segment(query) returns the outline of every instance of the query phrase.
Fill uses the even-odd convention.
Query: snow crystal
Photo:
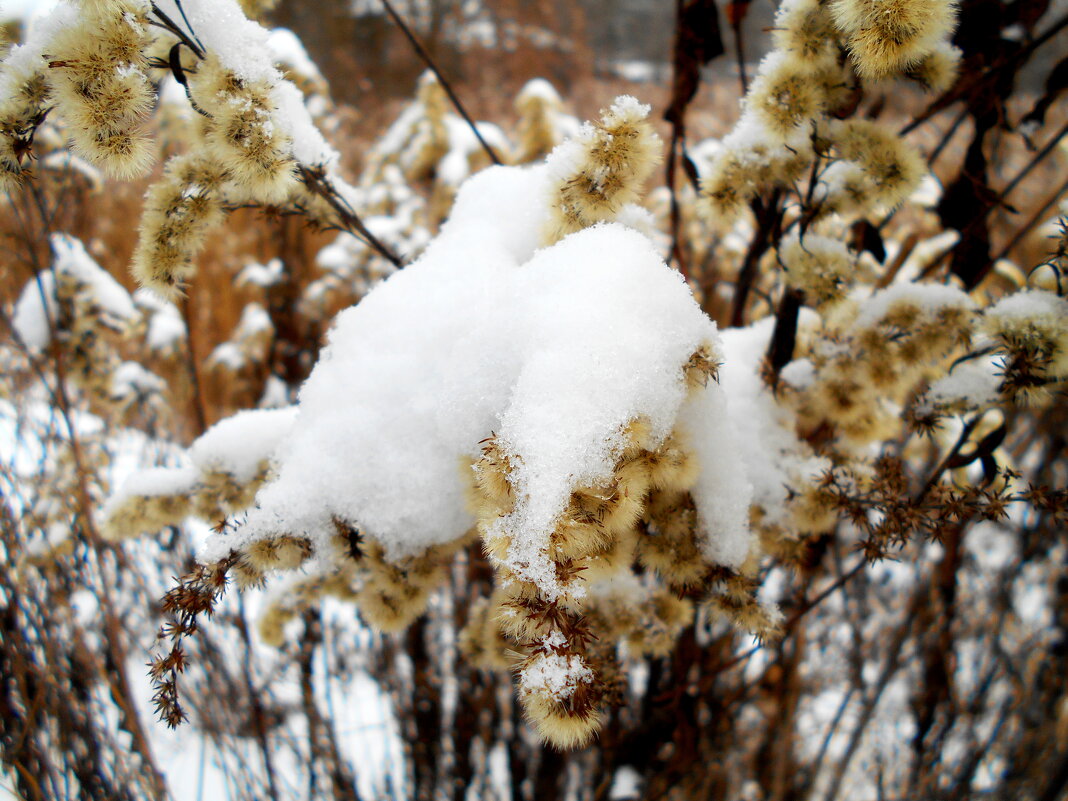
[[[59,275],[67,275],[89,286],[95,303],[99,305],[103,312],[116,320],[132,321],[138,313],[128,292],[88,254],[80,240],[66,234],[55,233],[50,238],[54,261],[52,266]]]
[[[271,30],[268,36],[267,43],[276,64],[280,65],[312,80],[322,81],[323,78],[317,66],[312,60],[297,35],[287,28],[276,28]]]
[[[744,109],[733,129],[721,142],[722,149],[730,152],[743,164],[748,163],[756,169],[766,168],[769,153],[782,156],[792,153],[803,152],[810,146],[809,133],[806,126],[798,126],[784,137],[772,133],[758,115],[750,109]],[[831,174],[834,167],[843,162],[836,162],[823,172],[824,179]]]
[[[25,346],[32,351],[41,351],[47,348],[51,340],[51,321],[56,320],[58,312],[55,290],[55,281],[52,272],[46,271],[38,274],[25,285],[15,305],[12,315],[12,323],[14,330]]]
[[[482,151],[482,146],[468,124],[456,115],[447,115],[444,120],[449,144],[449,151],[441,160],[437,169],[437,178],[443,185],[457,187],[470,175],[470,160],[472,155]],[[509,146],[508,140],[499,126],[485,122],[477,122],[476,127],[483,140],[498,154],[507,153]]]
[[[132,498],[171,495],[193,495],[206,473],[216,472],[228,473],[239,484],[248,483],[255,477],[261,465],[278,447],[280,442],[290,431],[296,416],[296,407],[243,411],[216,424],[195,441],[179,466],[141,469],[130,474],[105,504],[103,516],[108,517]]]
[[[164,391],[165,385],[163,380],[137,362],[125,361],[116,368],[111,377],[111,393],[117,397],[140,396]]]
[[[169,351],[187,338],[186,326],[179,310],[174,304],[161,298],[157,293],[146,289],[138,289],[133,296],[134,303],[143,310],[148,319],[148,325],[145,337],[147,346],[154,351]]]
[[[289,393],[288,386],[284,380],[275,375],[269,375],[265,384],[263,393],[257,404],[258,408],[265,409],[275,409],[287,406],[292,403]]]
[[[305,105],[303,95],[295,85],[288,81],[281,81],[272,89],[272,99],[278,109],[272,118],[275,122],[281,124],[291,140],[291,151],[294,158],[302,164],[321,166],[331,170],[336,166],[340,157],[337,151],[329,145],[313,121],[310,113]]]
[[[923,177],[908,199],[909,203],[926,208],[933,209],[937,206],[941,199],[944,191],[940,181],[932,173],[928,172]]]
[[[178,82],[172,75],[168,74],[160,83],[158,93],[159,105],[168,107],[168,112],[191,118],[194,113],[190,106],[185,86]]]
[[[780,379],[795,389],[800,390],[808,389],[816,380],[816,369],[813,363],[808,359],[798,359],[790,362],[782,368],[779,374]]]
[[[268,33],[262,26],[246,18],[237,0],[183,0],[182,9],[196,39],[207,51],[216,55],[228,69],[245,81],[274,83],[280,76],[274,66]],[[173,20],[182,25],[183,16],[173,0],[158,0],[157,5]]]
[[[252,337],[259,333],[273,331],[273,324],[269,315],[265,308],[257,303],[250,303],[244,307],[234,334],[234,338],[243,339]]]
[[[272,258],[265,265],[253,262],[248,264],[240,271],[235,280],[235,285],[239,287],[247,286],[268,287],[278,284],[282,279],[284,272],[284,264],[280,258]]]
[[[246,362],[245,356],[240,346],[232,342],[226,342],[216,346],[208,357],[207,364],[212,367],[219,366],[223,366],[233,370],[237,370],[244,366]]]
[[[550,82],[542,78],[534,78],[526,83],[517,95],[517,100],[521,101],[528,98],[538,98],[552,105],[557,105],[561,103],[561,97]]]
[[[747,557],[750,545],[748,524],[750,502],[754,492],[743,459],[744,444],[733,425],[728,425],[727,398],[717,383],[711,382],[708,386],[697,392],[684,408],[680,420],[686,432],[686,438],[701,466],[696,483],[691,492],[697,509],[703,553],[713,562],[738,569]]]
[[[119,509],[131,497],[151,497],[169,495],[189,495],[193,493],[198,483],[198,472],[191,464],[179,467],[165,467],[145,468],[131,474],[121,485],[118,491],[109,498],[103,510],[103,518],[109,517],[113,510]]]
[[[641,775],[632,767],[628,765],[623,765],[615,772],[609,794],[610,801],[626,801],[641,798],[641,790],[643,783]]]

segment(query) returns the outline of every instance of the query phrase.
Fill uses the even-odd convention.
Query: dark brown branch
[[[176,23],[172,18],[159,8],[157,4],[153,2],[151,5],[152,11],[158,18],[160,22],[151,24],[169,31],[191,50],[198,59],[204,59],[205,53],[199,44]]]
[[[1068,178],[1047,198],[1045,203],[1034,213],[1024,225],[1020,227],[1011,240],[998,251],[991,261],[992,264],[1003,258],[1032,230],[1043,221],[1049,211],[1068,191]]]
[[[775,380],[783,367],[793,359],[796,341],[797,327],[800,309],[803,303],[804,293],[800,290],[788,287],[783,291],[776,317],[776,322],[767,353],[768,362]]]
[[[754,234],[737,278],[730,322],[731,327],[740,327],[744,325],[746,304],[753,284],[757,276],[760,259],[777,237],[775,233],[781,225],[782,212],[779,206],[780,190],[774,190],[765,203],[759,199],[753,201],[753,209],[757,219],[757,229]]]

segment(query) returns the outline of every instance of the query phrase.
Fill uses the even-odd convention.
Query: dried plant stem
[[[313,661],[316,649],[323,644],[322,624],[319,609],[309,609],[302,615],[305,635],[301,641],[299,656],[301,699],[304,714],[308,722],[308,741],[312,761],[322,765],[330,780],[331,797],[340,801],[361,801],[354,779],[343,760],[332,727],[320,712],[316,701],[315,676]],[[309,798],[316,796],[314,763],[309,772]]]
[[[899,626],[894,638],[888,646],[888,655],[883,668],[870,693],[864,700],[859,717],[844,755],[837,763],[830,787],[826,795],[826,801],[835,801],[840,791],[843,778],[858,748],[862,736],[869,724],[878,702],[890,681],[901,666],[902,647],[913,626],[915,617],[914,613],[923,594],[917,593],[903,624]]]
[[[783,292],[777,312],[775,325],[767,353],[767,358],[774,382],[782,368],[793,359],[800,310],[804,300],[804,294],[801,290],[787,287]]]
[[[182,299],[180,308],[186,327],[187,337],[184,350],[184,360],[191,387],[191,401],[196,427],[194,435],[199,437],[207,428],[207,416],[200,378],[196,355],[196,341],[194,337],[194,323],[191,296],[187,293]]]
[[[40,278],[43,269],[53,270],[53,286],[59,285],[52,263],[47,267],[36,262],[36,252],[31,250],[40,299],[49,333],[51,363],[55,376],[51,392],[66,431],[77,482],[78,519],[81,533],[91,548],[98,574],[99,590],[96,594],[102,609],[110,665],[101,667],[101,671],[108,683],[112,696],[122,713],[122,726],[132,736],[134,749],[140,757],[154,796],[161,799],[167,796],[165,784],[137,710],[126,671],[127,659],[124,643],[124,628],[114,606],[110,589],[115,583],[106,576],[106,547],[95,523],[93,512],[94,505],[88,483],[88,469],[73,416],[73,406],[67,386],[66,366],[58,335],[57,322],[54,318]],[[30,183],[28,188],[38,212],[43,231],[50,233],[54,216],[36,183]]]
[[[1066,122],[1010,181],[999,193],[995,202],[995,206],[1004,201],[1027,175],[1053,152],[1068,133],[1068,122]]]
[[[187,33],[153,2],[151,5],[152,11],[161,22],[155,24],[174,34],[198,59],[204,59],[205,53],[201,46]],[[182,14],[185,19],[184,11],[179,3],[178,7]],[[191,26],[189,31],[192,32]]]
[[[1057,133],[1052,137],[987,205],[984,212],[967,225],[960,233],[960,239],[941,256],[934,264],[939,264],[958,249],[975,229],[985,223],[986,219],[994,209],[1004,206],[1004,201],[1025,177],[1055,149],[1068,133],[1068,123],[1065,123]],[[1064,182],[1014,235],[1007,244],[978,271],[975,283],[981,280],[998,260],[1005,257],[1036,225],[1040,223],[1050,208],[1055,205],[1068,189],[1068,182]],[[921,277],[927,276],[926,271]]]
[[[925,110],[910,121],[899,133],[903,137],[949,106],[972,93],[985,93],[992,92],[995,85],[1003,78],[1002,71],[1007,69],[1015,71],[1030,58],[1032,54],[1068,26],[1068,14],[1064,14],[1044,32],[1014,54],[1012,58],[1001,62],[982,72],[979,78],[967,84],[959,82],[933,101]]]
[[[905,239],[901,245],[897,254],[874,285],[876,289],[883,289],[891,284],[910,255],[915,248],[919,241],[919,235],[912,231]]]
[[[252,713],[252,722],[254,727],[256,740],[260,750],[266,774],[271,801],[278,801],[279,796],[275,769],[266,724],[266,716],[259,691],[254,684],[250,669],[241,672],[244,678]],[[251,636],[247,622],[247,617],[242,597],[238,594],[238,607],[237,623],[245,655],[246,665],[250,666],[254,663],[252,649]]]
[[[730,21],[736,54],[736,64],[738,71],[741,94],[743,97],[748,93],[749,85],[745,62],[744,47],[744,37],[742,29],[742,24],[744,20],[744,14],[736,12],[730,15]]]
[[[670,212],[671,254],[684,278],[689,278],[690,274],[687,263],[682,250],[680,239],[680,207],[677,194],[677,175],[676,162],[680,149],[684,147],[684,130],[681,123],[673,123],[672,138],[669,148],[665,174],[670,197]]]

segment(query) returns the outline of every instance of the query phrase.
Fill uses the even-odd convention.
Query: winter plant
[[[1054,799],[1067,783],[1068,695],[1050,676],[1067,665],[1065,385],[1068,380],[1068,226],[1062,221],[1029,264],[1006,259],[1033,230],[1056,219],[1063,186],[994,250],[993,213],[1065,135],[1040,136],[1061,86],[1055,75],[1025,117],[1029,160],[1009,182],[991,187],[994,115],[975,98],[993,91],[1005,127],[1014,76],[1067,23],[1022,12],[992,60],[976,23],[949,0],[785,0],[730,133],[687,147],[684,118],[713,47],[686,26],[714,4],[680,2],[667,188],[648,188],[665,155],[649,106],[623,93],[581,125],[548,81],[535,78],[516,95],[515,145],[500,126],[471,120],[433,64],[352,179],[330,137],[342,125],[325,80],[294,35],[258,24],[268,5],[222,0],[70,0],[9,49],[0,66],[0,187],[27,272],[7,288],[4,396],[3,535],[3,763],[22,797],[165,798],[168,778],[127,665],[144,647],[128,631],[161,624],[148,668],[156,714],[173,729],[192,716],[242,771],[246,738],[264,767],[240,797],[471,797],[572,798],[968,798],[987,787],[1015,798]],[[409,753],[400,777],[358,778],[322,698],[357,663],[391,700]],[[102,185],[145,180],[130,268],[135,293],[100,264],[106,252],[62,228]],[[217,232],[237,230],[252,210],[287,244],[217,277]],[[201,332],[193,303],[202,282],[230,279],[244,298],[226,331]],[[880,119],[880,97],[908,85],[931,102],[902,126]],[[974,132],[959,174],[941,189],[934,166],[968,115]],[[100,729],[114,709],[137,754],[137,767],[115,770],[119,742]],[[960,115],[934,147],[914,136],[921,123],[952,106]],[[102,630],[85,633],[73,597],[97,586]],[[209,708],[229,683],[249,703],[245,721]],[[288,786],[276,750],[306,770],[308,793]],[[296,682],[300,701],[268,708],[270,683]],[[244,651],[236,658],[211,640],[232,625]],[[874,733],[903,726],[903,745],[891,748]],[[255,640],[245,620],[244,598],[256,599]],[[49,641],[48,629],[79,632],[74,644]],[[63,663],[50,685],[39,666]],[[729,7],[737,31],[747,6]],[[350,638],[332,657],[325,641]]]

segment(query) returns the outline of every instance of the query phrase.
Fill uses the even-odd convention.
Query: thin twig
[[[188,28],[190,34],[196,41],[204,51],[206,49],[196,33],[185,12],[182,0],[173,0],[183,20]]]
[[[151,6],[153,12],[159,19],[162,24],[156,23],[151,24],[168,30],[181,40],[199,59],[203,59],[205,56],[204,50],[172,19],[153,2]]]
[[[1051,153],[1068,133],[1068,121],[1059,130],[1044,146],[999,193],[994,203],[994,207],[1000,204],[1033,169]]]
[[[183,296],[180,309],[187,331],[185,354],[185,365],[191,385],[192,395],[192,404],[196,425],[195,437],[198,437],[207,430],[207,417],[200,378],[196,359],[194,333],[195,327],[193,317],[192,304],[189,293]]]
[[[449,83],[440,71],[429,54],[422,45],[408,26],[392,6],[389,0],[381,0],[384,7],[392,19],[400,28],[422,61],[435,75],[452,102],[457,111],[469,126],[479,143],[494,165],[502,165],[501,161],[493,149],[485,140],[473,120],[469,115]]]
[[[757,277],[760,259],[778,237],[773,235],[781,225],[782,211],[779,205],[781,190],[775,189],[768,197],[765,204],[758,199],[753,201],[753,209],[756,214],[758,225],[751,241],[736,282],[730,325],[734,327],[744,326],[746,304],[753,284]]]
[[[355,230],[366,243],[400,270],[404,265],[402,260],[396,255],[368,229],[345,199],[341,197],[320,170],[299,163],[297,170],[302,181],[309,190],[324,200],[339,216],[342,222],[349,228],[351,233]]]
[[[744,17],[735,16],[730,20],[736,52],[736,59],[739,72],[739,76],[741,91],[743,98],[748,92],[748,79],[745,65],[744,50],[744,38],[742,30],[742,25]]]
[[[141,758],[143,768],[158,799],[167,796],[166,784],[154,758],[150,742],[142,725],[126,671],[127,657],[123,635],[124,631],[112,600],[110,584],[105,572],[105,544],[96,526],[93,514],[94,506],[88,482],[89,470],[82,449],[77,427],[74,421],[73,402],[67,390],[67,372],[58,335],[58,321],[53,317],[38,270],[36,274],[41,303],[49,333],[50,351],[55,372],[55,399],[65,427],[76,478],[77,517],[79,528],[92,550],[101,583],[98,597],[103,615],[105,639],[112,664],[104,673],[114,699],[121,712],[121,727],[131,735],[134,748]],[[51,231],[55,209],[50,212],[37,184],[30,182],[29,190],[41,217],[42,227],[46,233]],[[46,269],[52,270],[53,287],[59,286],[54,259]]]

